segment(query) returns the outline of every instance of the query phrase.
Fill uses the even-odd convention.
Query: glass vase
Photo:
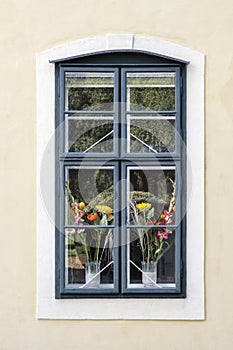
[[[86,288],[99,288],[100,286],[100,263],[98,262],[88,262],[90,263],[86,263],[85,268]]]
[[[141,264],[142,270],[142,282],[145,288],[146,287],[154,287],[154,289],[157,285],[157,263],[154,261],[147,262],[143,261]]]

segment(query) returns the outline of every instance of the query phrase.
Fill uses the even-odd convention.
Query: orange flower
[[[163,221],[164,220],[166,216],[165,214],[161,214],[160,217]]]
[[[98,217],[98,214],[96,213],[92,213],[88,215],[87,218],[87,219],[91,221],[95,221]]]
[[[164,210],[164,211],[165,216],[168,212],[169,214],[168,210]]]

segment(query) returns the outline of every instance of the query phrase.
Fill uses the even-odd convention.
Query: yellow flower
[[[78,208],[81,210],[83,210],[85,207],[86,206],[84,202],[80,202],[78,205]]]
[[[136,205],[136,206],[139,211],[149,210],[151,207],[151,205],[152,204],[143,202]]]
[[[111,207],[103,205],[97,205],[96,208],[100,213],[105,214],[110,214],[114,211],[113,210]]]

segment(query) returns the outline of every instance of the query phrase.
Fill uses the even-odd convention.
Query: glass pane
[[[127,256],[128,254],[128,279],[129,283],[128,287],[142,287],[151,288],[174,287],[175,279],[175,231],[168,228],[158,229],[138,229],[134,229],[128,230],[128,242],[129,240]],[[156,284],[162,284],[159,286]]]
[[[142,111],[140,110],[162,111],[175,110],[175,72],[145,72],[143,73],[127,73],[127,110]]]
[[[109,111],[113,110],[114,96],[114,73],[101,72],[66,72],[65,79],[66,86],[65,101],[65,110],[84,110]]]
[[[67,167],[66,172],[67,172],[66,179],[66,225],[75,225],[79,226],[88,225],[101,225],[103,226],[112,225],[114,221],[114,171],[113,167]]]
[[[143,117],[142,119],[136,118],[130,118],[129,126],[130,124],[129,131],[130,135],[127,137],[130,138],[130,142],[128,145],[128,152],[135,153],[145,153],[152,152],[156,153],[167,152],[175,152],[175,131],[176,133],[175,124],[175,120],[170,120],[166,119],[164,120],[160,119],[156,119]]]
[[[113,118],[108,119],[94,118],[86,118],[70,117],[68,120],[68,139],[67,152],[79,152],[86,153],[93,152],[104,153],[108,153],[113,152]]]
[[[65,229],[65,261],[66,281],[66,285],[75,285],[75,287],[88,288],[113,288],[113,262],[114,258],[113,245],[113,229],[108,229],[99,228],[97,229]]]
[[[132,225],[175,225],[175,214],[176,206],[175,208],[176,196],[175,171],[174,167],[161,168],[159,167],[143,167],[143,169],[139,167],[129,167],[128,170],[128,180],[129,178],[127,195],[128,199],[128,223]]]

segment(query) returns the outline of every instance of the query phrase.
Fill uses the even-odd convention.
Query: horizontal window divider
[[[128,110],[125,112],[128,116],[128,114],[139,115],[149,114],[156,115],[162,114],[162,115],[166,114],[164,115],[173,115],[177,113],[176,110],[168,111],[148,110],[142,111],[132,110],[130,111]]]
[[[79,293],[78,295],[77,290],[72,293],[69,289],[64,291],[64,293],[61,293],[59,297],[61,299],[114,299],[133,299],[131,298],[138,299],[166,299],[185,298],[185,295],[181,294],[178,290],[174,289],[167,290],[166,291],[164,287],[161,292],[157,292],[154,288],[150,293],[138,293],[138,289],[133,289],[133,294],[130,289],[125,292],[122,292],[122,294],[119,294],[113,290],[113,291],[109,290],[105,291],[105,289],[103,293],[100,292],[104,289],[99,290],[99,292],[97,295],[96,290],[93,291],[92,289],[89,293],[91,294],[83,294]]]
[[[104,114],[106,115],[115,114],[115,111],[114,110],[102,111],[84,110],[86,111],[82,110],[66,110],[65,109],[64,114],[78,114],[89,115]]]
[[[170,287],[167,287],[163,286],[160,288],[148,288],[145,292],[145,288],[134,288],[132,287],[126,288],[125,294],[132,294],[136,297],[137,294],[138,296],[141,294],[146,295],[143,297],[150,297],[150,295],[156,298],[155,293],[157,294],[161,293],[163,294],[168,293],[172,293],[171,295],[176,292],[179,293],[179,289],[174,286]],[[159,283],[158,283],[159,285],[161,284]],[[169,297],[170,299],[170,296]]]
[[[113,85],[111,84],[98,84],[100,85],[96,84],[97,85],[91,84],[85,84],[75,83],[77,84],[73,83],[69,83],[69,88],[89,88],[87,89],[92,88],[113,88]]]
[[[118,157],[115,153],[96,153],[93,152],[91,153],[68,152],[60,155],[60,160],[64,160],[68,158],[73,158],[75,159],[80,158],[81,161],[83,161],[83,158],[93,158],[93,160],[95,160],[100,157],[100,158],[104,158],[107,160],[111,160],[115,157],[117,160],[122,161],[131,161],[131,159],[135,160],[135,158],[141,161],[141,160],[145,160],[145,158],[149,158],[150,161],[154,159],[156,161],[157,158],[161,159],[162,158],[167,161],[170,159],[172,161],[178,159],[176,160],[181,160],[181,158],[178,154],[172,153],[147,153],[126,153],[121,156]]]
[[[179,227],[176,225],[143,225],[145,226],[139,225],[135,225],[127,224],[127,229],[136,229],[140,228],[145,229],[155,229],[172,228],[176,229]]]
[[[162,85],[146,84],[140,84],[142,85],[138,84],[139,85],[135,84],[127,84],[127,88],[149,88],[147,87],[152,88],[175,88],[175,85],[174,84],[168,85]]]
[[[169,159],[163,160],[165,161],[161,163],[161,161],[155,158],[153,163],[151,160],[152,159],[146,159],[140,160],[135,164],[129,160],[129,162],[126,158],[125,164],[122,165],[124,165],[130,169],[145,167],[145,170],[175,170],[176,168],[176,161],[175,163],[173,159]]]
[[[106,226],[102,225],[66,225],[65,224],[64,229],[95,229],[99,228],[112,229],[117,228],[113,225],[104,225]]]
[[[89,288],[83,289],[78,287],[73,289],[69,288],[66,287],[63,291],[64,294],[65,292],[66,298],[68,294],[73,295],[74,295],[78,298],[82,296],[88,298],[92,296],[95,297],[98,295],[101,297],[104,297],[104,293],[109,294],[117,294],[117,292],[114,287],[110,289],[106,288]]]
[[[143,119],[150,120],[176,120],[176,117],[174,116],[160,116],[154,115],[156,116],[147,116],[143,118]],[[142,118],[143,117],[136,115],[138,116],[135,116],[129,115],[130,120],[142,120]]]
[[[68,289],[69,290],[64,290],[64,292],[60,294],[60,299],[105,299],[122,298],[122,297],[117,295],[118,293],[117,291],[113,290],[113,291],[105,289],[99,289],[98,291],[91,289],[93,290],[87,291],[86,289],[85,294],[83,294],[79,292],[77,294],[77,290],[72,292]]]
[[[95,161],[98,157],[107,161],[111,161],[115,159],[118,159],[117,155],[114,153],[108,153],[104,154],[96,153],[89,154],[91,153],[81,153],[69,152],[71,153],[64,154],[59,157],[59,160],[62,161],[81,161],[79,162],[88,161]],[[97,165],[98,167],[98,164]]]
[[[153,158],[155,162],[158,161],[170,161],[168,160],[175,161],[180,161],[182,157],[173,153],[149,153],[148,151],[148,154],[144,153],[131,153],[133,154],[127,153],[122,156],[122,160],[124,160],[128,161],[137,159],[138,161],[142,161],[146,159],[149,161],[153,161]]]
[[[68,120],[113,120],[114,116],[114,115],[111,116],[97,117],[93,115],[94,116],[76,116],[68,117]]]

